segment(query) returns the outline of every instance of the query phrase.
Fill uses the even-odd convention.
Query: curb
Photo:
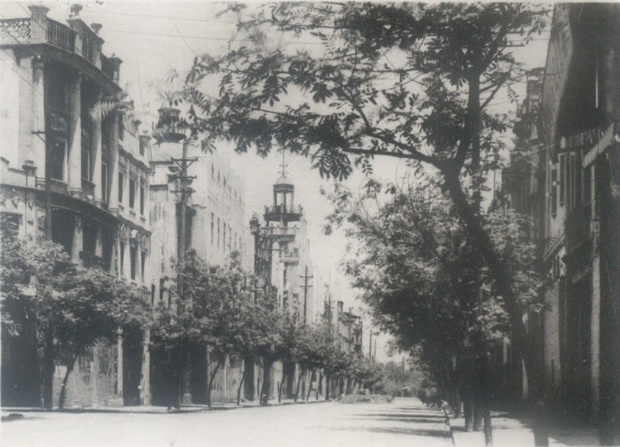
[[[243,409],[273,407],[291,405],[296,405],[315,404],[333,402],[331,401],[319,400],[321,401],[309,401],[270,403],[266,405],[261,405],[217,406],[213,407],[201,406],[189,406],[167,411],[165,406],[149,409],[139,410],[141,407],[134,407],[138,410],[131,410],[126,407],[110,408],[66,408],[62,410],[56,409],[51,410],[47,409],[33,408],[0,408],[0,410],[10,414],[2,416],[2,423],[25,418],[23,413],[42,413],[65,414],[81,414],[90,413],[95,414],[99,413],[104,414],[180,414],[203,413],[214,411],[227,411]]]

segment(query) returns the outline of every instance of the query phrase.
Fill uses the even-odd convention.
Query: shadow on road
[[[353,415],[347,418],[348,420],[373,422],[375,426],[370,425],[358,427],[335,427],[331,430],[348,431],[363,431],[375,433],[396,434],[445,438],[450,438],[450,432],[444,427],[445,416],[439,413],[429,411],[423,408],[417,409],[409,407],[398,407],[391,411],[362,413]],[[376,426],[378,422],[386,427]],[[403,423],[409,425],[403,427]]]

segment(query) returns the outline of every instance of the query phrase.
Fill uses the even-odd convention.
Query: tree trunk
[[[484,229],[480,215],[475,213],[467,200],[458,178],[458,172],[444,171],[447,186],[453,201],[457,208],[460,216],[465,222],[468,230],[474,242],[482,254],[494,280],[495,286],[504,300],[506,310],[511,324],[513,351],[514,356],[523,360],[529,386],[529,400],[533,402],[542,401],[543,397],[542,381],[536,366],[536,357],[534,353],[535,342],[534,338],[529,336],[525,324],[522,319],[523,313],[519,307],[517,298],[512,288],[512,282],[508,267],[496,253],[489,235]],[[537,445],[548,445],[548,434],[542,432],[537,436]]]
[[[53,385],[55,365],[54,362],[54,341],[53,328],[51,324],[47,324],[42,330],[42,335],[43,339],[42,344],[42,365],[41,369],[42,375],[42,396],[43,408],[51,410],[53,407]]]
[[[225,357],[221,356],[218,360],[216,364],[214,369],[210,375],[206,394],[207,406],[210,408],[212,404],[211,397],[211,393],[213,384],[216,374],[223,363]]]
[[[60,410],[64,409],[65,404],[66,400],[66,387],[68,379],[73,369],[79,355],[80,354],[76,353],[69,364],[67,366],[67,370],[64,376],[61,388],[59,399],[59,408]]]
[[[237,406],[241,405],[240,404],[241,396],[242,389],[246,376],[245,366],[243,371],[241,379],[237,392]]]
[[[312,378],[315,377],[315,371],[311,371],[307,394],[306,395],[305,401],[308,402],[312,389]]]
[[[325,374],[325,401],[328,401],[330,398],[330,378],[329,374]]]
[[[300,388],[302,376],[304,371],[303,368],[300,368],[300,370],[297,381],[296,390],[295,394],[294,401],[297,402],[299,393],[300,392]]]
[[[322,390],[322,383],[324,375],[324,373],[320,372],[317,384],[316,396],[316,400],[318,401],[320,393]]]
[[[269,395],[271,384],[270,371],[271,373],[272,361],[270,360],[264,359],[263,364],[264,365],[263,372],[263,376],[264,374],[263,380],[260,399],[260,405],[264,406],[268,405]]]

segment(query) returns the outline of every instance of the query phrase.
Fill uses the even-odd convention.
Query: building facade
[[[151,263],[154,276],[160,279],[153,284],[154,305],[171,305],[169,291],[176,281],[174,262],[179,259],[179,249],[192,250],[208,264],[224,264],[230,260],[233,252],[238,252],[242,268],[250,272],[253,268],[253,243],[245,215],[244,184],[232,168],[229,159],[216,151],[206,152],[196,144],[188,144],[183,159],[183,142],[177,137],[168,135],[164,132],[152,146],[150,196],[150,221],[152,229],[152,252]],[[210,353],[206,351],[192,353],[191,368],[186,366],[183,381],[183,402],[204,403],[205,397]],[[226,358],[223,365],[216,374],[211,395],[213,401],[226,401],[236,399],[236,391],[241,379],[241,359]],[[150,364],[153,375],[152,389],[155,403],[165,403],[165,372],[160,369],[166,363],[156,356]],[[185,239],[184,248],[179,245],[180,232],[181,166],[184,162],[187,166],[185,188],[189,191],[185,208]],[[180,110],[163,108],[160,112],[160,123],[165,122],[165,114],[178,117]]]
[[[568,415],[599,423],[603,442],[618,441],[617,416],[620,412],[620,327],[617,315],[620,304],[620,156],[618,122],[620,115],[620,58],[620,37],[617,26],[620,20],[620,7],[615,4],[571,4],[555,6],[545,69],[530,80],[524,111],[514,129],[526,151],[522,164],[516,163],[511,167],[514,180],[509,188],[511,201],[517,210],[533,217],[532,235],[540,248],[541,269],[545,277],[544,297],[548,308],[541,316],[540,354],[548,401]]]
[[[139,125],[129,114],[118,83],[121,60],[102,54],[103,40],[97,35],[101,25],[88,26],[74,13],[65,24],[48,18],[48,7],[30,6],[30,17],[0,20],[0,75],[3,85],[3,98],[0,116],[1,165],[1,191],[0,212],[3,218],[19,225],[19,236],[34,240],[44,237],[61,244],[69,255],[72,263],[88,267],[96,265],[141,287],[149,288],[150,277],[145,267],[148,263],[150,233],[147,218],[148,144],[142,143],[137,134]],[[116,346],[97,345],[88,355],[81,358],[68,386],[68,403],[75,405],[130,405],[148,401],[144,361],[145,351],[142,334],[125,335]],[[23,402],[24,397],[38,395],[38,379],[32,368],[32,341],[3,336],[2,387],[3,404],[38,404],[38,402]],[[58,364],[56,370],[57,385],[62,377],[65,366]]]

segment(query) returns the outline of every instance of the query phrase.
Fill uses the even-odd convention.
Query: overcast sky
[[[0,16],[4,18],[29,16],[27,5],[40,2],[50,8],[49,17],[62,22],[69,16],[69,5],[76,2],[84,6],[79,17],[88,24],[99,23],[103,25],[100,35],[105,41],[103,52],[108,56],[114,54],[124,60],[121,69],[121,84],[135,101],[137,115],[148,128],[156,117],[155,112],[162,105],[154,91],[172,67],[181,73],[189,69],[195,56],[205,53],[216,55],[224,52],[230,39],[236,35],[235,19],[231,17],[217,18],[215,14],[223,9],[224,4],[202,1],[109,0],[25,2],[0,0]],[[355,292],[348,287],[348,281],[339,270],[338,265],[347,244],[340,233],[329,236],[323,235],[321,230],[325,216],[331,211],[325,198],[319,195],[320,186],[328,184],[311,167],[308,161],[300,157],[287,155],[288,175],[296,187],[296,203],[303,206],[308,224],[312,258],[321,268],[325,277],[330,275],[335,299],[346,301],[345,307],[362,305],[355,301]],[[247,220],[255,212],[262,216],[264,206],[272,202],[272,186],[279,175],[281,155],[275,153],[265,160],[251,153],[242,155],[232,153],[231,148],[224,145],[217,150],[230,153],[230,161],[240,176],[245,179],[245,191]],[[545,34],[526,48],[517,50],[518,56],[527,68],[544,67],[547,43]],[[392,159],[376,159],[375,174],[384,181],[396,181],[405,174],[406,168],[402,162]],[[363,181],[361,174],[357,173],[346,183],[357,191]],[[387,337],[379,337],[378,359],[385,359],[382,348]],[[502,106],[509,112],[514,112],[515,106],[508,103]],[[521,83],[517,91],[523,92],[525,84]],[[283,45],[291,45],[291,42],[278,42]]]

